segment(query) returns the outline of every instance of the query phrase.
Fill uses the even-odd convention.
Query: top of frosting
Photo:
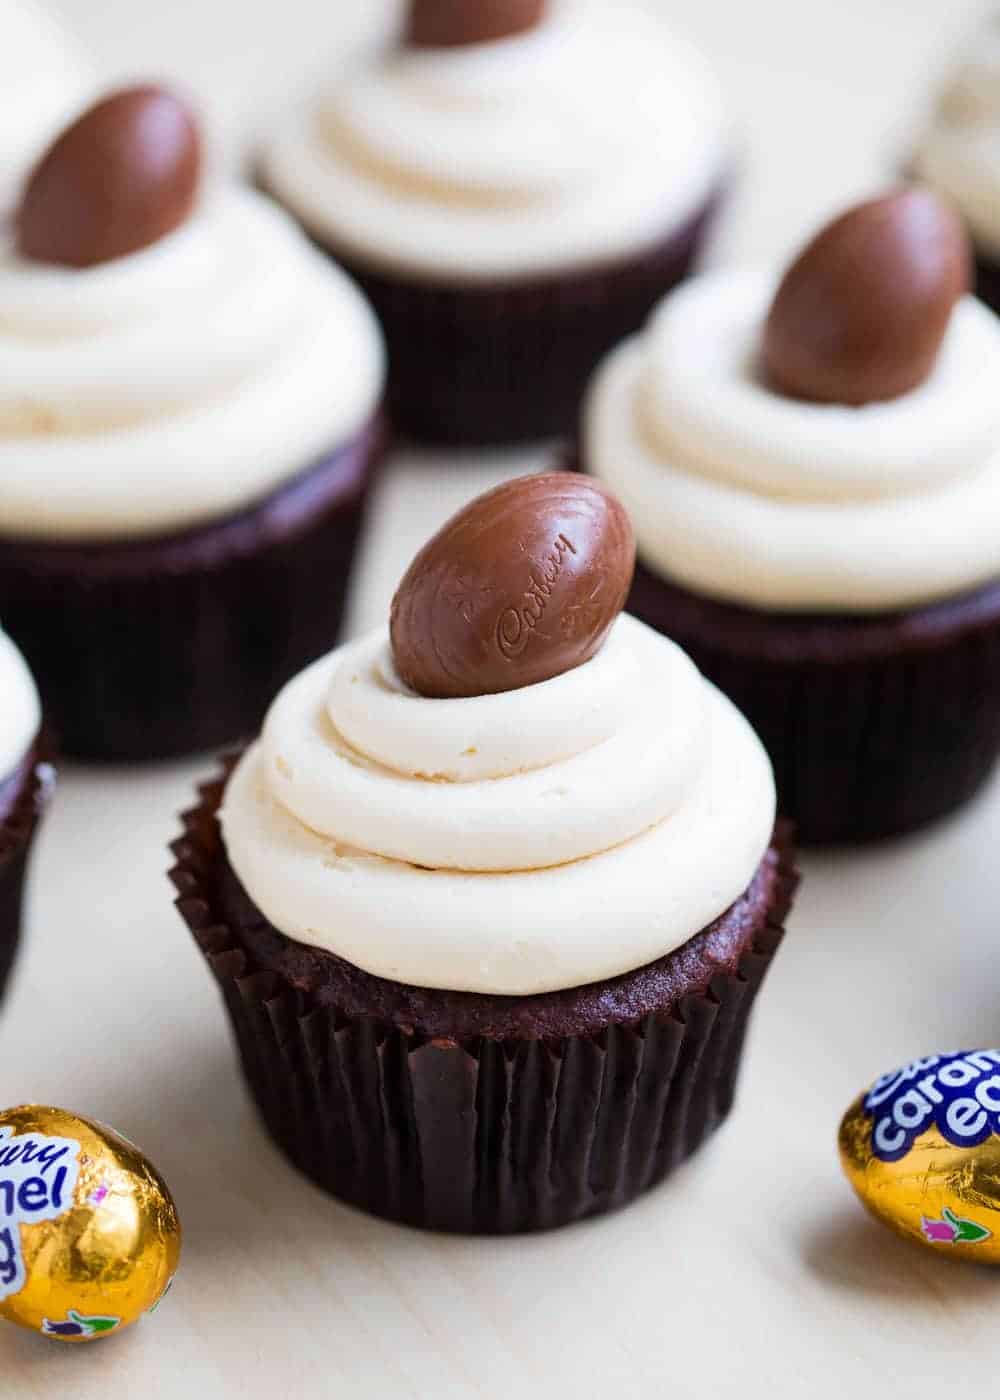
[[[0,0],[0,138],[0,212],[16,200],[21,180],[53,134],[92,91],[96,80],[67,34],[52,17],[28,0]]]
[[[963,214],[977,243],[994,257],[1000,257],[1000,20],[995,14],[981,25],[940,95],[918,143],[912,164],[916,174],[951,199]]]
[[[380,49],[334,81],[325,99],[294,112],[274,133],[262,156],[266,181],[313,231],[361,260],[455,280],[520,275],[620,256],[657,239],[697,210],[719,179],[727,154],[727,132],[719,90],[698,56],[654,18],[634,7],[561,0],[535,28],[493,42],[442,48],[399,46]]]
[[[41,722],[41,706],[36,686],[25,661],[11,639],[0,629],[0,782],[12,774],[25,757],[40,728]]]
[[[378,322],[353,282],[310,247],[289,217],[262,196],[233,185],[211,188],[183,226],[136,253],[81,269],[35,262],[19,256],[11,238],[0,243],[0,533],[74,539],[142,535],[185,527],[250,504],[289,477],[318,461],[358,431],[376,409],[384,378],[384,354]]]
[[[920,604],[987,582],[1000,573],[1000,400],[994,390],[1000,370],[1000,319],[973,297],[962,298],[953,313],[934,369],[918,387],[892,400],[855,407],[805,402],[776,393],[759,372],[759,344],[778,278],[767,270],[739,269],[696,278],[666,297],[646,331],[610,356],[596,376],[588,398],[584,435],[584,463],[622,498],[635,523],[640,559],[663,574],[707,595],[775,610],[873,612]]]

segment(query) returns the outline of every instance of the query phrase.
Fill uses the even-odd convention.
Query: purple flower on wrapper
[[[961,1243],[976,1244],[991,1238],[991,1231],[985,1227],[970,1219],[957,1217],[947,1205],[942,1211],[943,1219],[939,1220],[922,1217],[921,1226],[925,1238],[932,1243],[956,1244]]]
[[[953,1243],[956,1236],[955,1228],[949,1222],[922,1217],[922,1229],[926,1239],[935,1243]]]

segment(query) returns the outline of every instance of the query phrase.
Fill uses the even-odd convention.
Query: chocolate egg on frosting
[[[628,516],[617,500],[595,482],[579,475],[558,472],[516,479],[480,496],[458,513],[419,552],[401,582],[392,603],[390,631],[396,669],[404,682],[421,696],[456,698],[498,693],[542,682],[585,663],[599,649],[629,595],[636,545]]]
[[[119,91],[94,104],[56,139],[29,175],[15,219],[17,249],[25,259],[82,268],[110,261],[148,246],[178,227],[190,213],[197,192],[201,163],[201,146],[196,121],[184,103],[162,87],[140,86]]]
[[[0,1112],[0,1317],[59,1341],[84,1342],[115,1334],[139,1319],[159,1302],[176,1272],[180,1249],[180,1228],[174,1203],[162,1178],[139,1149],[104,1125],[56,1108],[31,1104]]]
[[[910,188],[858,205],[828,225],[804,249],[785,274],[772,303],[763,333],[762,356],[767,378],[780,393],[810,401],[858,406],[899,397],[924,381],[934,366],[956,301],[969,289],[971,261],[968,237],[956,213],[928,189]]]
[[[929,1056],[883,1076],[848,1109],[840,1127],[839,1150],[845,1174],[866,1208],[897,1233],[946,1256],[1000,1265],[1000,1050],[978,1050]]]
[[[546,0],[411,0],[406,35],[409,44],[422,47],[449,47],[489,42],[521,33],[535,26],[544,16],[547,6]]]

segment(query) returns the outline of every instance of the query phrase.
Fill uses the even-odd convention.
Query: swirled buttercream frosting
[[[616,350],[599,369],[587,398],[583,435],[584,464],[616,493],[632,514],[641,561],[661,575],[707,596],[777,611],[875,612],[922,605],[986,583],[1000,573],[1000,319],[969,295],[955,306],[936,365],[923,384],[895,399],[853,407],[805,402],[773,391],[760,374],[758,346],[777,278],[766,271],[745,269],[702,276],[669,295],[645,331]]]
[[[79,539],[147,535],[187,527],[247,506],[340,446],[362,427],[378,406],[384,375],[383,343],[373,314],[352,281],[313,250],[288,216],[262,196],[233,186],[210,192],[183,226],[138,252],[82,269],[30,261],[17,255],[11,240],[0,244],[0,533],[14,536]]]
[[[21,654],[9,637],[0,630],[0,782],[11,775],[23,760],[39,730],[41,722],[41,707],[35,683]]]
[[[261,737],[243,756],[227,785],[221,817],[228,858],[245,889],[274,926],[290,937],[325,949],[372,974],[425,987],[515,995],[579,986],[643,966],[682,945],[729,907],[748,886],[770,842],[776,806],[771,768],[760,743],[733,705],[705,681],[681,649],[624,614],[593,659],[552,679],[503,693],[448,700],[426,699],[407,689],[396,674],[386,631],[376,631],[320,660],[284,688],[267,716]]]
[[[334,81],[326,95],[294,112],[274,131],[262,155],[266,183],[318,237],[365,263],[453,281],[517,277],[617,258],[655,242],[698,210],[719,180],[727,158],[728,135],[718,88],[697,53],[638,8],[562,0],[542,23],[525,33],[492,42],[433,49],[399,45],[380,48]]]

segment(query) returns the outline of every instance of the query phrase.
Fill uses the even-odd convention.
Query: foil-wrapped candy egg
[[[180,1227],[172,1197],[158,1172],[135,1146],[103,1125],[56,1108],[26,1105],[0,1112],[0,1317],[59,1340],[78,1342],[112,1334],[133,1323],[161,1299],[176,1271],[180,1249]]]
[[[883,1076],[849,1108],[840,1126],[839,1147],[842,1165],[850,1183],[867,1209],[899,1234],[949,1256],[1000,1264],[1000,1050],[979,1050],[929,1056]]]

